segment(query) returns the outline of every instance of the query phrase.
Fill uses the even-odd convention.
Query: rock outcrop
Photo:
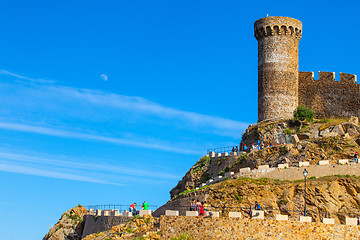
[[[99,240],[110,239],[114,240],[119,239],[129,240],[136,239],[152,240],[156,239],[160,239],[160,232],[159,219],[153,217],[149,215],[145,215],[144,217],[136,217],[127,222],[127,223],[112,227],[110,230],[101,232],[99,233],[91,234],[82,239],[87,240]]]
[[[321,160],[328,160],[333,164],[339,159],[349,159],[353,158],[355,152],[360,152],[360,126],[353,120],[336,119],[318,120],[313,123],[307,123],[299,130],[299,124],[294,123],[290,120],[286,120],[271,122],[263,122],[249,127],[242,136],[241,146],[248,145],[248,152],[243,152],[238,156],[224,156],[212,158],[206,156],[201,158],[186,174],[180,182],[170,191],[171,199],[185,191],[189,191],[210,179],[229,171],[238,172],[240,168],[249,167],[253,169],[260,165],[268,164],[271,167],[275,167],[279,164],[287,163],[291,166],[298,166],[298,163],[305,161],[314,164]],[[252,144],[257,144],[258,139],[264,147],[262,150],[249,150]]]
[[[209,211],[220,211],[225,217],[229,211],[240,211],[244,217],[248,217],[247,211],[249,204],[258,201],[265,212],[265,217],[274,219],[276,214],[288,214],[290,219],[297,220],[299,216],[303,214],[304,208],[304,190],[305,192],[304,180],[286,181],[265,178],[261,179],[239,178],[241,179],[230,179],[216,184],[210,185],[203,189],[181,195],[167,203],[171,209],[177,209],[171,202],[183,199],[181,202],[186,205],[179,206],[179,210],[190,205],[191,199],[198,199],[206,201],[209,206]],[[346,175],[348,176],[330,176],[317,179],[311,178],[307,180],[307,195],[306,199],[307,207],[307,215],[312,217],[316,221],[321,222],[322,217],[329,217],[334,218],[336,223],[345,223],[345,217],[356,217],[360,216],[360,177]],[[166,205],[163,209],[165,211]]]
[[[73,208],[63,213],[60,219],[49,231],[43,239],[44,240],[80,240],[82,235],[83,228],[84,222],[84,218],[87,213],[87,209],[80,205]]]

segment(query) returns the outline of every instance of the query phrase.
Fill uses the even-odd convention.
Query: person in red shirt
[[[134,203],[130,205],[129,211],[133,213],[133,215],[137,215],[136,203]]]
[[[204,202],[201,202],[201,204],[199,212],[199,216],[204,216],[205,211],[204,208]]]

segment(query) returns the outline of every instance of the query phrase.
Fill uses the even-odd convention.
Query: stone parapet
[[[277,214],[276,216],[276,220],[288,220],[288,215],[283,215]]]
[[[330,165],[329,160],[322,160],[318,162],[318,165],[329,165],[329,163]]]
[[[312,222],[312,218],[308,216],[300,216],[299,219],[300,222]]]
[[[165,213],[166,216],[179,216],[179,211],[173,210],[166,210]]]
[[[346,217],[345,220],[345,225],[356,226],[357,226],[357,220],[359,219],[355,218],[350,218]]]
[[[141,217],[145,215],[151,215],[152,211],[150,210],[139,210],[139,216],[141,216]]]
[[[190,217],[193,216],[198,216],[198,211],[187,211],[186,210],[185,215]]]
[[[229,218],[241,218],[241,212],[229,212],[229,216],[228,214]]]
[[[323,218],[322,222],[325,224],[335,224],[335,220],[332,218]]]

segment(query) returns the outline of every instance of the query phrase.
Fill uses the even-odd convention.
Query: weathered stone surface
[[[330,239],[345,239],[354,240],[360,238],[360,227],[356,226],[336,225],[336,226],[328,224],[308,222],[265,220],[242,218],[218,218],[214,219],[210,218],[190,217],[176,217],[162,216],[160,222],[160,230],[162,234],[161,239],[171,239],[179,236],[186,231],[193,239],[210,240],[218,239],[218,240],[241,239],[259,239],[263,240],[274,239],[311,239],[315,240]]]
[[[349,160],[347,159],[339,159],[338,162],[338,164],[348,164],[349,162]]]
[[[308,216],[300,216],[299,219],[300,222],[312,222],[312,218]]]
[[[209,211],[208,214],[208,216],[213,217],[219,217],[220,216],[219,212],[213,211]]]
[[[345,219],[345,223],[346,225],[357,226],[357,218],[350,218],[346,217]]]
[[[264,219],[264,211],[260,210],[253,210],[252,213],[252,219]]]
[[[311,164],[309,162],[299,162],[299,167],[307,167]]]
[[[276,216],[276,220],[288,220],[288,215],[283,215],[277,214]]]
[[[285,163],[287,164],[278,164],[277,168],[281,169],[286,168],[290,167],[289,166],[289,164]]]
[[[179,211],[173,210],[166,210],[165,213],[165,215],[170,216],[179,216]]]
[[[318,162],[318,165],[329,165],[329,160],[322,160]]]
[[[60,219],[49,231],[43,239],[44,240],[71,240],[80,239],[83,231],[83,222],[85,217],[87,213],[87,209],[81,206],[77,206],[77,207],[70,209],[63,214]],[[91,219],[94,216],[88,215]]]
[[[152,211],[150,210],[139,210],[139,216],[141,216],[141,217],[145,215],[151,215]]]
[[[198,216],[198,211],[186,211],[185,216]]]
[[[241,173],[247,173],[251,171],[252,170],[248,167],[246,168],[242,168],[238,171]]]
[[[335,219],[331,218],[323,218],[323,221],[321,221],[325,224],[335,224]]]
[[[257,169],[262,170],[269,169],[269,165],[261,165],[257,167],[259,168]]]
[[[241,212],[229,212],[229,213],[228,217],[233,218],[241,218]]]
[[[258,41],[258,121],[275,118],[291,118],[294,111],[298,105],[298,46],[301,35],[302,23],[296,19],[285,17],[266,17],[256,21],[254,25],[255,36]],[[296,31],[290,31],[291,28],[298,30]]]

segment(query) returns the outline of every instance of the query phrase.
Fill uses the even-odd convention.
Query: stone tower
[[[286,17],[266,17],[258,20],[254,23],[255,36],[258,42],[258,121],[280,118],[292,118],[294,111],[298,105],[298,47],[299,41],[302,35],[302,23],[298,20]]]

